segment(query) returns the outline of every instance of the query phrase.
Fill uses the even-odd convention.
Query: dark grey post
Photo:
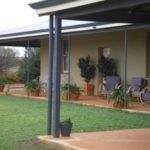
[[[27,58],[28,60],[27,56],[28,58],[27,53],[27,47],[25,47],[25,72],[24,76],[25,78],[25,82],[27,82],[27,74],[28,66],[27,68],[28,63],[27,65]]]
[[[29,55],[30,57],[29,52],[30,54],[29,50],[30,46],[30,42],[28,40],[27,45],[27,81],[28,83],[30,79],[29,74],[29,58],[30,60]]]
[[[127,107],[127,96],[126,92],[127,80],[127,59],[128,55],[127,57],[128,53],[128,33],[127,32],[129,31],[125,30],[124,33],[124,95],[125,103],[124,101],[126,109]]]
[[[58,19],[56,15],[55,17],[55,34],[54,51],[54,66],[55,64],[54,69],[54,90],[53,94],[54,99],[53,112],[53,136],[55,137],[59,137],[59,130],[60,114],[60,87],[61,71],[61,19]]]
[[[50,15],[49,20],[49,44],[48,59],[48,127],[47,131],[48,129],[47,134],[50,135],[51,135],[51,130],[52,126],[51,128],[52,120],[52,96],[53,82],[52,83],[53,79],[52,81],[53,77],[53,15]]]
[[[25,47],[25,82],[28,82],[29,80],[29,44],[30,44],[28,40],[27,43],[27,47]]]
[[[71,67],[70,69],[71,65],[71,40],[69,35],[68,37],[68,50],[69,62],[68,75],[68,82],[70,85],[71,81],[70,83],[71,79],[71,71],[70,73]],[[68,100],[70,100],[69,93],[68,95]],[[67,90],[70,92],[70,89]],[[68,86],[68,88],[69,88],[69,87]]]

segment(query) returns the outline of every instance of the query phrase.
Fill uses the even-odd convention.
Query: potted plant
[[[123,88],[118,88],[120,89],[116,89],[112,90],[109,94],[109,98],[108,101],[109,101],[113,100],[114,102],[113,103],[113,107],[118,108],[127,108],[129,103],[130,97],[130,96],[125,93]]]
[[[5,81],[2,79],[0,79],[0,92],[3,92],[5,84]]]
[[[71,99],[72,100],[78,100],[78,99],[80,95],[80,87],[79,87],[75,84],[66,84],[62,86],[61,89],[61,98],[65,100]]]
[[[87,83],[84,85],[84,89],[85,95],[90,96],[94,94],[94,85],[88,82],[92,81],[90,80],[93,79],[95,77],[96,69],[94,62],[91,60],[90,56],[85,57],[87,58],[83,58],[83,57],[79,59],[78,64],[79,69],[80,67],[80,73],[81,71],[80,75],[83,79],[84,77],[84,81]]]
[[[69,118],[65,120],[60,123],[60,128],[62,137],[63,136],[70,136],[71,131],[73,123],[72,122],[70,118]]]
[[[102,75],[102,77],[110,76],[114,76],[117,75],[117,64],[116,60],[112,59],[113,58],[106,57],[102,55],[98,62],[97,66],[98,70]]]
[[[30,81],[26,83],[25,82],[25,87],[27,91],[28,95],[35,96],[39,96],[42,88],[42,83],[39,81],[36,80],[32,80]]]

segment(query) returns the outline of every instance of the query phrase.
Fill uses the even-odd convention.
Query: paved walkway
[[[107,99],[102,97],[90,96],[82,96],[78,99],[80,100],[74,101],[70,101],[72,102],[82,104],[96,106],[100,107],[113,108],[113,104],[112,102],[108,103]],[[123,110],[131,112],[137,112],[146,113],[150,114],[150,106],[145,106],[140,103],[142,102],[130,102],[129,107],[128,109],[123,109]]]
[[[38,137],[45,143],[45,142],[50,144],[51,146],[56,148],[60,150],[105,150],[150,150],[150,129],[130,129],[130,130],[110,131],[95,132],[85,133],[78,133],[72,134],[70,138],[62,138],[64,137],[58,138],[53,138],[50,136],[42,136]]]

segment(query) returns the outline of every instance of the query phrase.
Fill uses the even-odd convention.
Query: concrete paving
[[[148,129],[132,129],[128,130],[110,131],[95,132],[83,133],[75,133],[70,136],[72,137],[66,138],[62,137],[58,138],[54,138],[50,136],[39,136],[39,138],[42,142],[47,143],[48,143],[55,148],[59,149],[60,150],[103,150],[150,150],[150,128]]]

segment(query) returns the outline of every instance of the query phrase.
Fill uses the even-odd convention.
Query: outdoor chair
[[[150,78],[147,83],[147,86],[143,89],[141,94],[140,99],[142,103],[142,104],[147,105],[149,105],[150,107]]]
[[[138,77],[133,77],[131,80],[131,84],[127,89],[127,94],[131,94],[133,96],[131,97],[140,98],[142,91],[142,90],[144,83],[144,78]]]
[[[106,97],[108,97],[109,93],[113,90],[119,88],[120,84],[120,78],[117,76],[107,76],[103,82],[103,83],[100,84],[99,89],[100,95],[102,95]]]

